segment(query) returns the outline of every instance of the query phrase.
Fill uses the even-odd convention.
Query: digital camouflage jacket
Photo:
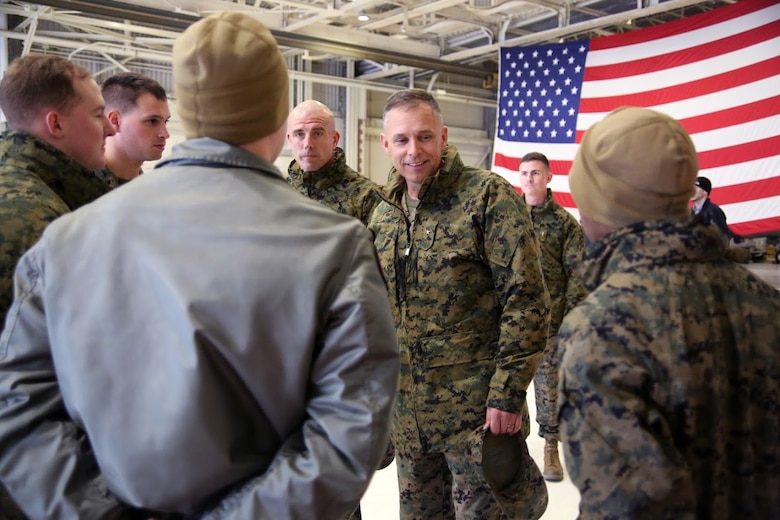
[[[367,226],[372,212],[382,199],[377,191],[381,188],[368,178],[356,172],[346,164],[345,154],[342,149],[337,147],[334,151],[334,159],[320,170],[312,172],[304,172],[294,159],[288,167],[288,182],[298,191],[311,199],[316,200],[336,211],[357,218]]]
[[[106,168],[99,170],[95,171],[95,176],[107,185],[112,189],[129,182],[127,179],[124,179],[117,176],[110,170],[107,166]]]
[[[487,406],[519,414],[525,403],[526,391],[544,349],[548,324],[549,297],[544,286],[537,245],[532,235],[528,214],[514,188],[497,174],[464,165],[455,146],[447,147],[440,170],[426,180],[421,190],[415,225],[411,226],[401,205],[406,189],[404,178],[393,168],[381,203],[374,212],[368,228],[375,234],[375,244],[393,308],[401,357],[401,374],[391,437],[397,451],[414,452],[443,451],[459,447],[459,436],[484,424]]]
[[[96,199],[109,190],[90,170],[82,167],[63,152],[28,133],[16,130],[9,130],[0,135],[0,316],[2,323],[13,298],[13,274],[17,261],[25,251],[35,244],[48,224],[58,217]]]
[[[675,219],[640,223],[622,228],[588,247],[585,263],[577,269],[590,293],[565,319],[559,334],[563,354],[559,392],[559,412],[567,469],[581,493],[581,519],[780,519],[780,292],[737,264],[724,260],[725,246],[715,227]]]
[[[533,227],[541,252],[541,263],[546,285],[551,299],[550,326],[550,335],[555,335],[566,313],[573,308],[585,296],[585,290],[578,278],[573,275],[573,268],[581,259],[584,249],[584,237],[581,227],[574,217],[553,199],[552,191],[548,188],[545,203],[535,206],[528,206]]]

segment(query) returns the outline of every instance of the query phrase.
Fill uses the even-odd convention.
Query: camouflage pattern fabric
[[[6,314],[13,300],[13,274],[17,262],[24,252],[37,242],[46,226],[56,218],[93,200],[109,190],[94,175],[92,171],[85,169],[59,150],[28,133],[16,130],[8,130],[0,136],[0,324],[4,324]],[[15,520],[25,518],[5,490],[0,488],[0,520]]]
[[[406,189],[405,180],[393,169],[382,200],[369,222],[393,309],[401,357],[401,372],[391,435],[399,468],[399,485],[405,486],[402,476],[408,457],[437,453],[449,456],[462,450],[457,438],[484,424],[487,406],[519,414],[524,407],[527,390],[541,356],[547,336],[549,297],[543,282],[538,246],[533,238],[528,214],[513,187],[497,174],[463,165],[456,148],[447,146],[439,172],[424,181],[413,227],[401,206]],[[428,483],[417,479],[420,493]]]
[[[780,293],[739,265],[724,259],[725,247],[717,229],[694,222],[668,220],[640,223],[620,229],[590,246],[578,271],[590,293],[565,319],[559,334],[562,356],[559,410],[567,469],[581,494],[581,519],[780,519]]]
[[[479,466],[465,450],[454,450],[443,453],[397,452],[396,464],[399,477],[399,492],[401,497],[400,518],[404,520],[452,520],[456,518],[488,520],[505,518],[499,503],[492,495]]]
[[[585,295],[585,289],[577,278],[572,275],[574,266],[581,258],[584,251],[584,236],[580,225],[570,213],[554,201],[552,192],[548,187],[545,202],[536,206],[528,206],[533,227],[541,252],[541,263],[546,285],[551,298],[549,335],[541,362],[533,379],[536,403],[536,421],[539,425],[539,435],[547,440],[559,440],[559,427],[557,417],[557,396],[559,361],[557,333],[564,316],[570,309],[574,308]]]
[[[105,168],[94,172],[96,177],[102,181],[112,189],[124,184],[128,182],[128,180],[118,177],[107,167]]]
[[[0,316],[4,320],[13,298],[12,278],[17,261],[39,238],[46,226],[57,217],[90,202],[109,190],[96,178],[93,172],[82,167],[59,150],[26,132],[10,130],[0,135]]]
[[[315,172],[303,172],[296,160],[292,161],[288,169],[288,182],[298,191],[304,195],[325,205],[336,211],[356,218],[367,225],[374,209],[382,199],[378,192],[379,186],[371,180],[355,171],[347,165],[343,150],[337,147],[334,151],[334,159],[327,165]]]

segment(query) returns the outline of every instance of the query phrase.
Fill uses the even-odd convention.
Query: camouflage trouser
[[[396,461],[400,498],[400,520],[451,520],[455,518],[459,520],[499,520],[505,517],[483,480],[481,470],[478,465],[462,453],[449,452],[445,453],[417,454],[401,453],[396,449]]]
[[[0,485],[0,520],[26,520],[27,518],[21,511],[2,485]]]
[[[548,339],[541,362],[538,367],[533,380],[534,384],[536,408],[536,421],[539,425],[539,435],[547,440],[559,440],[559,425],[557,417],[558,375],[560,364],[557,351],[557,336],[553,336]]]

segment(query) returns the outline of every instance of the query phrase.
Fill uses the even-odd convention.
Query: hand
[[[505,434],[514,435],[521,431],[522,427],[522,415],[503,411],[495,408],[487,407],[486,420],[484,425],[484,429],[489,429],[491,433],[496,435],[501,434]]]

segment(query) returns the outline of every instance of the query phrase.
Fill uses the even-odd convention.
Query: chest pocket
[[[433,247],[436,237],[438,223],[433,220],[427,220],[418,224],[420,229],[415,229],[415,237],[414,241],[416,246],[422,251],[429,250]]]

